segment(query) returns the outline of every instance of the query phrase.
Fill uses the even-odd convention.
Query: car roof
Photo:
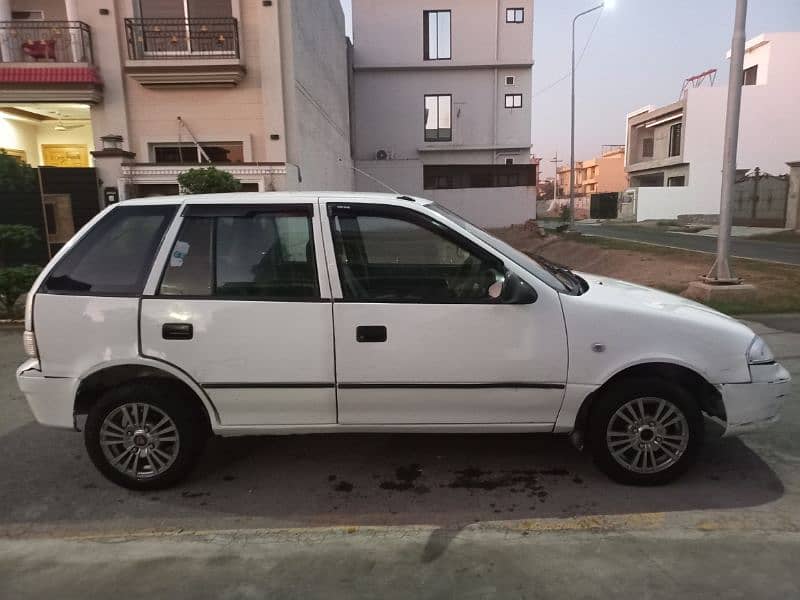
[[[428,199],[397,194],[360,192],[314,191],[303,192],[240,192],[209,194],[169,196],[124,200],[120,204],[129,205],[200,204],[214,203],[259,204],[296,202],[306,202],[321,199],[382,203],[397,203],[397,201],[406,201],[417,202],[424,205],[432,203]]]

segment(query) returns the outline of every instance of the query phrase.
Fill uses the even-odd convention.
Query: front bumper
[[[73,428],[74,389],[75,379],[46,377],[42,374],[38,360],[34,359],[28,359],[16,370],[16,375],[18,386],[25,396],[36,420],[43,425],[66,428]]]
[[[726,428],[723,436],[728,436],[764,428],[778,421],[780,417],[780,410],[791,389],[791,377],[788,371],[778,363],[766,365],[754,365],[750,367],[752,383],[734,384],[722,384],[718,386],[722,397],[726,415]]]

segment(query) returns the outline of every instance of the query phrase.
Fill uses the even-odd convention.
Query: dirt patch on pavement
[[[493,234],[525,253],[540,254],[550,260],[580,271],[617,278],[675,293],[682,293],[691,281],[708,272],[715,258],[708,254],[594,237],[542,235],[537,228],[527,225],[494,230]],[[721,310],[734,313],[771,312],[800,312],[800,268],[796,267],[743,259],[734,259],[732,264],[737,275],[747,282],[757,285],[756,302],[745,304],[713,305]]]

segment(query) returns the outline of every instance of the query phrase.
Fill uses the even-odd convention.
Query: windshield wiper
[[[583,292],[584,283],[582,279],[566,266],[554,262],[538,254],[532,256],[547,270],[552,274],[557,277],[568,287],[571,292]]]

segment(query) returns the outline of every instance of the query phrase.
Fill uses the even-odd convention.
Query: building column
[[[787,163],[790,168],[789,179],[789,188],[787,200],[785,227],[789,229],[800,230],[800,161],[796,162]]]
[[[0,55],[2,58],[2,62],[10,62],[13,58],[13,52],[11,44],[11,41],[8,29],[2,28],[0,31]],[[11,0],[0,0],[0,22],[8,22],[12,20],[11,4]]]
[[[86,62],[87,58],[84,48],[84,40],[82,36],[82,32],[76,28],[70,28],[69,32],[71,44],[71,51],[70,62]],[[80,20],[78,9],[78,4],[77,0],[65,0],[65,8],[67,21],[76,22]]]

